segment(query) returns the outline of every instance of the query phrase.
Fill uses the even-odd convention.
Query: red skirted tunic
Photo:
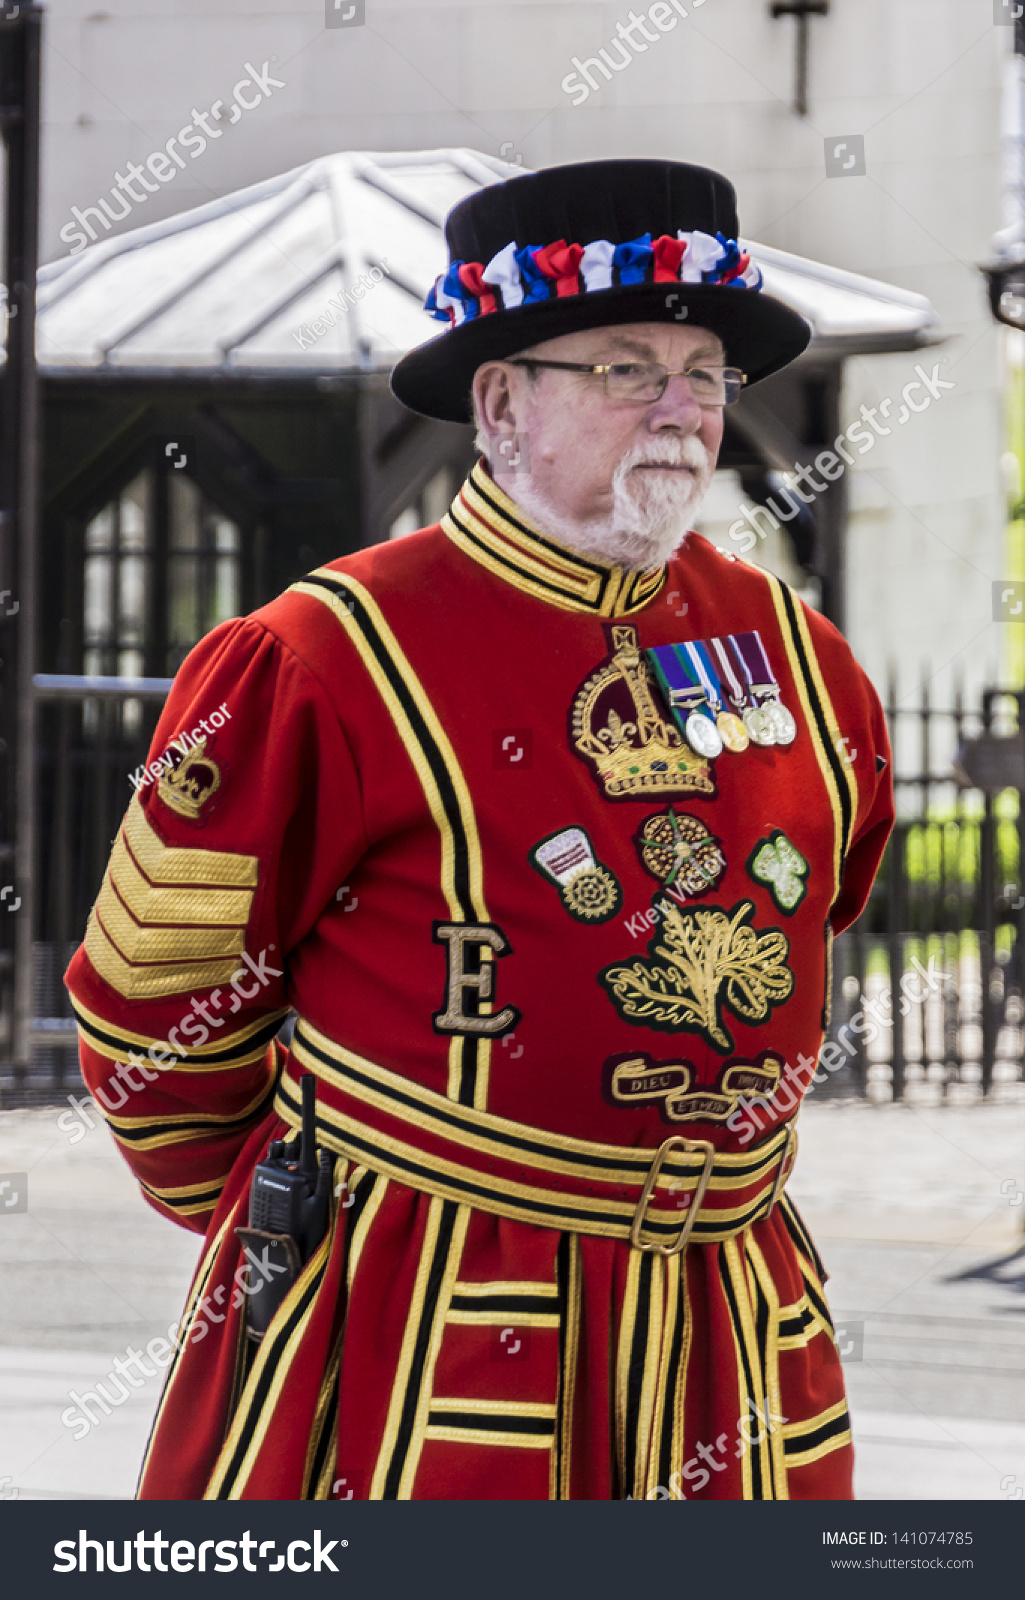
[[[777,580],[692,535],[670,565],[641,575],[575,555],[540,533],[478,465],[440,525],[321,567],[253,616],[220,625],[195,648],[176,678],[68,982],[80,1024],[83,1073],[151,1204],[206,1237],[142,1474],[142,1498],[849,1498],[852,1454],[842,1375],[814,1247],[783,1187],[793,1161],[794,1118],[824,1037],[832,937],[863,910],[893,817],[888,745],[880,703],[840,635]],[[248,1363],[243,1309],[254,1284],[234,1229],[245,1224],[254,1165],[299,1123],[300,1079],[316,1074],[319,1143],[335,1160],[330,1224]],[[793,742],[700,756],[683,740],[644,653],[652,647],[757,632],[797,732]],[[288,1048],[276,1037],[291,1010],[298,1016]]]

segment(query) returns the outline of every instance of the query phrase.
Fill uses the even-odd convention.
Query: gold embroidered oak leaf
[[[793,989],[793,974],[786,963],[790,943],[782,932],[773,928],[761,933],[748,924],[755,904],[744,899],[727,912],[717,907],[682,911],[663,902],[662,921],[649,946],[649,957],[608,966],[597,975],[623,1019],[631,1023],[667,1031],[685,1030],[700,1032],[724,1054],[733,1049],[733,1040],[724,1024],[724,1007],[746,1022],[764,1022],[772,1008],[788,999]]]

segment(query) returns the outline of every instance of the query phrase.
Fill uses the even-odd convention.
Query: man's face
[[[711,478],[723,433],[722,409],[699,406],[683,376],[672,376],[661,399],[649,403],[607,399],[602,377],[540,368],[532,382],[525,368],[495,361],[478,370],[474,387],[480,416],[495,453],[498,438],[512,432],[526,436],[530,476],[509,483],[510,494],[557,537],[599,556],[637,566],[663,560],[679,545]],[[661,323],[640,323],[573,333],[531,347],[527,354],[541,359],[596,364],[630,361],[657,362],[672,371],[699,361],[724,364],[722,342],[708,330]]]

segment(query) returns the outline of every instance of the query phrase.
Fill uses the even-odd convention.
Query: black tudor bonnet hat
[[[744,370],[750,385],[786,365],[802,352],[812,335],[809,325],[794,309],[761,290],[761,274],[739,241],[735,191],[727,178],[713,170],[677,161],[618,159],[557,166],[483,187],[452,208],[444,227],[451,261],[428,295],[425,308],[448,325],[443,333],[401,357],[391,376],[392,391],[409,409],[442,420],[469,422],[471,382],[477,367],[560,335],[589,328],[643,321],[684,321],[714,331],[723,342],[728,362]]]

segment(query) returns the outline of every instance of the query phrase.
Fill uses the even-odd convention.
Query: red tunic
[[[793,1117],[824,1035],[830,939],[862,911],[893,818],[887,738],[878,699],[840,635],[773,578],[692,535],[669,567],[639,575],[577,556],[539,534],[479,466],[440,525],[322,567],[254,615],[221,625],[197,646],[177,676],[154,739],[151,774],[132,799],[69,984],[81,1026],[83,1070],[151,1204],[207,1238],[144,1468],[143,1498],[849,1498],[852,1456],[842,1377],[814,1249],[786,1194]],[[244,1373],[239,1241],[255,1162],[298,1122],[299,1078],[317,1074],[320,1143],[336,1158],[331,1223]],[[758,631],[798,734],[793,742],[700,758],[682,741],[641,652],[656,645]],[[630,1243],[640,1203],[640,1242],[670,1247],[693,1214],[687,1249],[667,1256]],[[672,1137],[647,1206],[639,1202],[657,1149]],[[273,1040],[290,1007],[299,1018],[289,1051]]]

